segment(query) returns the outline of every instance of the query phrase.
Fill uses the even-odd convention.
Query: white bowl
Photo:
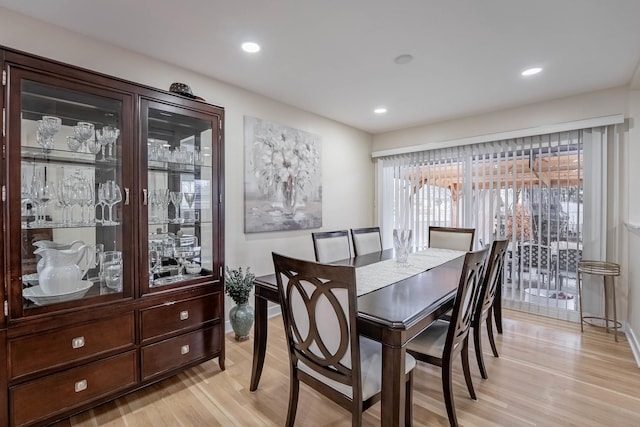
[[[193,264],[189,264],[185,265],[185,271],[189,274],[197,274],[201,272],[201,265],[194,263]]]

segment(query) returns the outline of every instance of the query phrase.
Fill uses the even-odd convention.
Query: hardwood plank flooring
[[[584,335],[580,333],[579,325],[506,310],[504,322],[504,335],[498,336],[497,342],[500,358],[493,358],[487,339],[482,342],[489,379],[483,382],[476,367],[474,354],[470,355],[473,379],[478,401],[468,398],[461,367],[457,363],[454,379],[455,400],[459,423],[466,426],[640,426],[640,371],[633,358],[629,345],[622,334],[619,343],[599,329],[586,327]],[[226,371],[221,372],[216,361],[207,362],[176,376],[142,390],[55,424],[56,427],[120,427],[281,426],[285,424],[289,387],[288,360],[281,317],[270,319],[267,357],[259,389],[252,394],[249,389],[253,341],[236,342],[231,334],[227,336]],[[447,426],[448,422],[442,397],[440,369],[419,363],[414,379],[414,426]],[[349,426],[351,417],[347,412],[320,395],[301,385],[297,422],[298,426]],[[364,414],[363,426],[379,426],[380,408],[379,402]]]

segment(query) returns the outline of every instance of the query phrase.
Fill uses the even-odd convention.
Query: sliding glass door
[[[574,131],[418,152],[380,158],[379,171],[382,210],[381,221],[386,243],[394,227],[412,228],[414,235],[414,245],[417,249],[428,247],[428,226],[476,227],[476,248],[482,247],[496,239],[509,239],[509,247],[503,280],[503,297],[506,306],[562,318],[575,319],[577,308],[577,262],[582,258],[583,244],[585,139],[586,131]]]

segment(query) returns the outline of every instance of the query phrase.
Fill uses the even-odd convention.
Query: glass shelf
[[[92,221],[91,223],[83,224],[71,224],[55,223],[51,222],[47,223],[22,223],[22,230],[33,229],[51,229],[74,228],[88,228],[105,227],[103,228],[111,227],[115,227],[121,225],[120,221],[115,221],[109,224],[103,224],[98,222]]]
[[[42,162],[52,163],[64,165],[95,166],[118,166],[119,160],[113,159],[103,159],[100,154],[95,155],[90,153],[76,152],[65,150],[52,149],[46,151],[39,147],[22,146],[22,152],[21,156],[23,161]]]
[[[188,173],[194,174],[199,172],[202,170],[207,169],[211,170],[211,165],[202,165],[198,164],[196,165],[189,163],[177,163],[171,162],[151,161],[151,159],[148,163],[148,169],[151,171],[165,172]]]

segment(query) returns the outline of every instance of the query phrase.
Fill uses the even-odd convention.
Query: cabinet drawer
[[[222,293],[219,292],[214,294],[196,298],[174,302],[167,303],[141,310],[141,339],[143,343],[147,340],[198,326],[206,322],[219,319],[222,305]]]
[[[146,346],[142,348],[142,378],[145,380],[169,371],[175,369],[206,356],[213,356],[220,351],[221,340],[220,329],[220,325],[214,327],[196,331],[179,336]]]
[[[132,312],[123,315],[99,320],[91,323],[49,331],[36,335],[10,340],[8,346],[10,365],[10,377],[14,379],[27,374],[54,367],[70,362],[133,345],[135,341],[134,326],[134,314]]]
[[[19,426],[30,424],[89,402],[135,385],[137,376],[136,365],[136,351],[131,351],[120,355],[65,371],[10,388],[10,409],[12,425]]]

